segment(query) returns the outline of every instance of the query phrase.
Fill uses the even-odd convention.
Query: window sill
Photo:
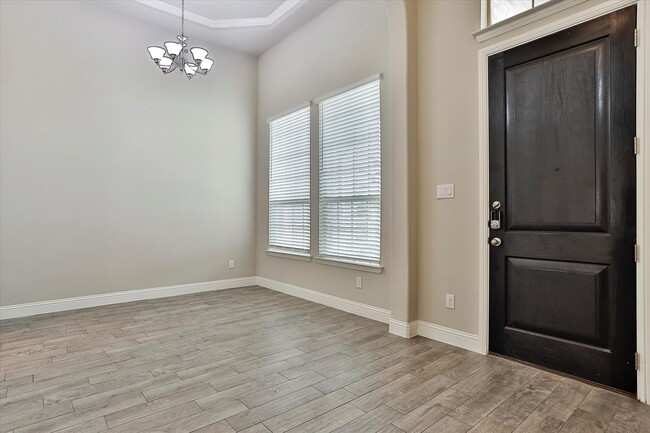
[[[283,250],[271,249],[266,250],[268,256],[284,258],[296,260],[301,261],[309,262],[312,260],[312,256],[310,254],[294,252]]]
[[[584,2],[587,0],[567,0],[559,1],[555,0],[538,6],[477,31],[473,35],[479,43],[489,40],[547,17]]]
[[[316,260],[320,263],[326,265],[356,270],[379,274],[383,271],[383,267],[379,264],[356,261],[339,259],[326,257],[317,257]]]

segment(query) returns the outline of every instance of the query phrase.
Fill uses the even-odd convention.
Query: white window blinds
[[[319,256],[338,259],[376,263],[380,261],[381,213],[381,136],[380,113],[380,80],[376,80],[322,101],[319,105],[320,131],[319,178]]]
[[[271,121],[270,122],[269,212],[269,248],[305,253],[310,253],[310,107],[306,107]]]

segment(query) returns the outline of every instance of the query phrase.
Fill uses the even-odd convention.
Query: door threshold
[[[566,373],[535,364],[490,351],[487,355],[500,358],[537,369],[545,372],[551,374],[583,383],[587,385],[615,393],[624,396],[633,398],[638,401],[638,396],[635,394],[586,379]]]

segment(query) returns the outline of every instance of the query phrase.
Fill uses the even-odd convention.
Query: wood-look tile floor
[[[100,307],[0,322],[0,432],[180,432],[313,433],[317,432],[384,433],[421,432],[431,433],[584,432],[630,433],[650,431],[650,407],[624,396],[503,359],[480,355],[420,337],[404,339],[388,334],[386,325],[259,287],[252,287]]]

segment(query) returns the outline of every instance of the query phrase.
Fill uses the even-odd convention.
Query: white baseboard
[[[383,309],[315,291],[262,277],[257,277],[257,285],[273,290],[321,304],[374,320],[389,324],[389,332],[400,337],[409,338],[418,335],[479,353],[482,353],[478,335],[465,332],[423,321],[404,322],[390,318],[390,310]]]
[[[419,335],[434,340],[445,343],[479,353],[482,353],[478,335],[464,332],[420,320],[409,322],[404,322],[397,320],[391,318],[389,322],[389,332],[400,337],[409,338]]]
[[[109,293],[5,306],[0,306],[0,319],[7,319],[107,305],[142,300],[159,298],[257,285],[293,296],[321,304],[384,323],[389,323],[389,333],[406,338],[410,338],[418,335],[476,352],[481,353],[481,346],[477,335],[418,320],[409,323],[390,318],[390,310],[376,307],[262,277],[244,277],[240,278],[136,290]]]
[[[389,332],[395,335],[406,338],[410,338],[418,335],[417,321],[408,322],[404,322],[391,318],[389,324]]]
[[[478,335],[461,331],[424,321],[418,321],[417,329],[418,328],[417,334],[430,339],[445,343],[465,349],[475,352],[484,354],[482,350]]]
[[[262,277],[257,277],[257,285],[293,296],[321,304],[364,317],[385,323],[389,323],[390,317],[390,310],[380,308],[334,296],[315,291]]]
[[[206,282],[152,288],[126,291],[60,299],[29,303],[4,306],[0,306],[0,320],[8,319],[92,307],[142,300],[167,297],[188,294],[241,287],[252,286],[256,284],[256,276]]]

